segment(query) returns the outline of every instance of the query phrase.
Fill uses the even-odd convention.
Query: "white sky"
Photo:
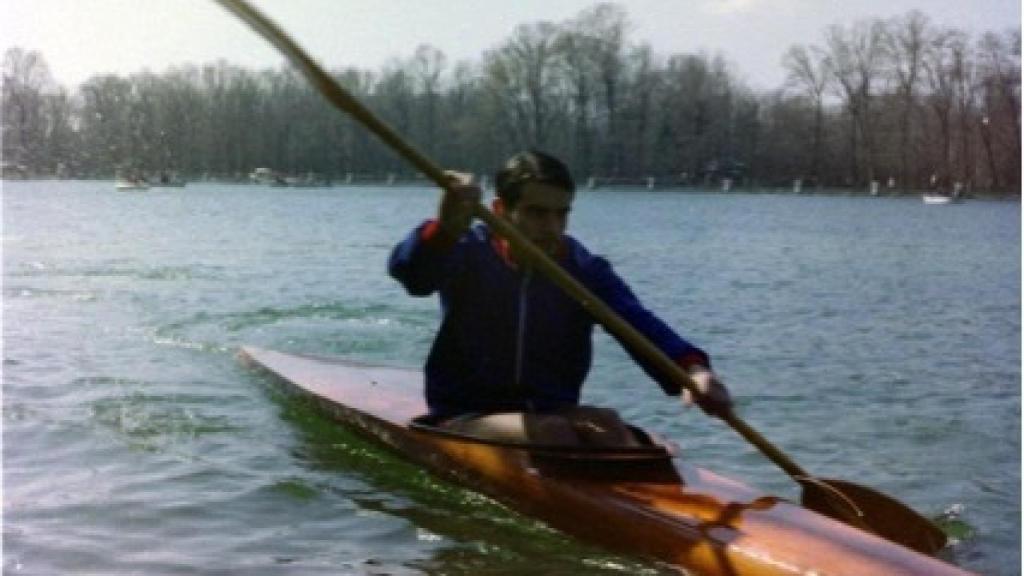
[[[250,68],[277,67],[283,59],[267,44],[211,0],[0,0],[0,49],[16,46],[42,52],[56,81],[72,88],[96,73],[128,74],[146,68],[159,74],[173,64],[210,62],[220,58]],[[797,43],[821,43],[825,28],[834,23],[849,24],[861,18],[898,16],[917,8],[929,16],[934,25],[960,28],[976,35],[988,31],[1001,32],[1021,25],[1021,0],[620,0],[632,23],[631,42],[648,41],[658,55],[699,52],[722,53],[751,87],[764,90],[781,86],[784,74],[779,60],[788,47]],[[313,57],[328,67],[351,65],[376,70],[393,57],[410,57],[419,44],[431,44],[445,53],[451,64],[459,60],[478,61],[483,52],[504,40],[518,24],[541,20],[564,21],[596,2],[587,0],[259,0],[254,3],[290,33]]]

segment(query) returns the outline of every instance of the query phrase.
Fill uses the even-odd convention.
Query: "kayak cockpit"
[[[598,481],[620,481],[673,483],[682,483],[681,478],[672,460],[678,454],[679,448],[669,441],[660,439],[635,426],[627,425],[639,442],[640,446],[594,446],[543,444],[497,440],[446,429],[437,425],[437,419],[425,415],[411,419],[408,425],[409,429],[438,439],[490,448],[496,451],[522,452],[537,472],[553,475],[578,477]]]
[[[678,447],[667,440],[656,438],[641,428],[631,425],[626,425],[640,445],[636,446],[611,446],[568,444],[545,444],[500,440],[449,429],[439,426],[438,418],[428,415],[414,417],[409,424],[410,428],[422,432],[461,439],[467,441],[509,448],[528,450],[533,453],[543,453],[568,459],[606,459],[610,460],[649,459],[670,459],[678,454]]]

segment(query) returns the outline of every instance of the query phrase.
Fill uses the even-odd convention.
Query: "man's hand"
[[[439,223],[446,233],[455,238],[461,237],[469,227],[472,220],[474,207],[481,201],[482,192],[479,186],[473,183],[472,175],[447,170],[446,174],[452,183],[449,187],[445,189],[439,208]]]
[[[720,416],[732,410],[732,402],[730,394],[725,386],[710,369],[696,364],[688,369],[688,374],[700,393],[696,398],[688,389],[684,388],[682,394],[684,405],[689,406],[695,403],[707,414],[713,416]]]

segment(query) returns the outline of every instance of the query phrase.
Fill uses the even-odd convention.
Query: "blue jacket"
[[[584,309],[539,273],[525,272],[510,261],[504,243],[492,236],[486,225],[477,225],[456,241],[445,234],[433,220],[419,226],[392,250],[388,270],[413,296],[426,296],[439,291],[443,318],[426,363],[426,400],[432,415],[445,417],[472,412],[516,411],[525,410],[548,411],[579,403],[581,389],[591,364],[594,320]],[[558,260],[562,267],[666,353],[684,366],[696,363],[709,365],[708,357],[645,309],[604,258],[590,254],[583,245],[566,235]],[[668,394],[677,395],[681,389],[626,347],[627,351]]]

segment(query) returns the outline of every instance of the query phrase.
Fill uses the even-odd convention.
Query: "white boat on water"
[[[326,187],[330,186],[330,181],[323,177],[312,172],[299,176],[289,176],[283,173],[275,171],[269,168],[262,167],[254,170],[249,176],[250,181],[254,183],[267,185],[274,187],[315,188]],[[350,177],[347,182],[351,182]]]
[[[283,181],[283,177],[273,170],[266,167],[261,167],[255,169],[249,176],[250,181],[257,184],[281,185]]]
[[[922,198],[925,204],[938,205],[960,203],[964,200],[958,195],[949,195],[930,193],[925,193]]]
[[[941,205],[946,204],[958,203],[962,201],[963,184],[960,182],[954,182],[951,187],[948,182],[949,178],[941,178],[937,175],[933,174],[930,180],[929,185],[930,191],[924,193],[922,198],[925,204]]]
[[[119,180],[115,182],[115,188],[118,190],[148,190],[149,186],[148,182],[144,180]]]

